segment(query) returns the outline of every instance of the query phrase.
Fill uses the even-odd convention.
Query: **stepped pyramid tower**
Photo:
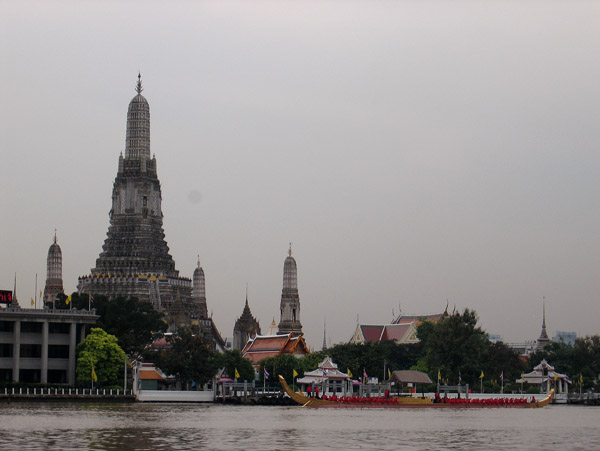
[[[246,300],[242,315],[237,320],[234,326],[233,335],[233,349],[242,350],[248,341],[250,339],[261,334],[260,324],[252,314],[249,305],[247,291],[246,293]]]
[[[280,321],[278,327],[278,334],[288,334],[292,332],[294,336],[302,335],[302,326],[300,320],[300,304],[297,283],[297,267],[295,259],[292,256],[291,243],[287,256],[284,263],[283,284],[280,306]]]
[[[43,297],[44,304],[52,304],[59,293],[64,293],[62,274],[62,252],[60,247],[57,242],[57,236],[55,231],[54,239],[48,251],[47,262],[47,274]],[[16,275],[15,277],[15,286],[16,284]]]
[[[207,317],[204,290],[204,272],[198,267],[197,286],[192,294],[192,279],[180,277],[168,247],[163,229],[163,221],[161,187],[157,174],[157,160],[150,152],[150,110],[148,101],[142,94],[143,89],[140,75],[138,75],[135,97],[130,101],[127,116],[125,155],[121,154],[118,161],[118,169],[112,192],[112,206],[109,213],[110,223],[102,250],[90,275],[79,278],[78,292],[104,295],[110,298],[123,297],[136,297],[141,301],[151,302],[154,308],[165,313],[170,324],[180,324],[184,314],[189,324],[206,319],[206,328],[212,328],[212,320]]]

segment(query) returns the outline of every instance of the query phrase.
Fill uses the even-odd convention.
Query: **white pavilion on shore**
[[[544,358],[531,372],[523,375],[522,378],[516,380],[517,383],[527,383],[531,385],[536,385],[540,387],[540,392],[549,392],[555,383],[556,384],[555,389],[556,393],[568,393],[569,386],[572,382],[570,378],[565,374],[556,372],[554,367],[548,363]]]
[[[309,385],[313,391],[316,386],[322,394],[336,394],[344,396],[348,394],[352,393],[352,380],[348,374],[338,370],[338,365],[332,362],[331,358],[328,355],[318,366],[315,370],[305,372],[302,378],[297,379],[297,384],[301,385],[304,392]]]

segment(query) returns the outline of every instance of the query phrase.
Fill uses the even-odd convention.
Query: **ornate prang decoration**
[[[138,73],[138,81],[136,87],[136,92],[140,95],[143,90],[143,89],[141,81],[141,73]]]
[[[289,249],[288,254],[291,258],[292,254],[292,244],[290,241],[289,245]]]

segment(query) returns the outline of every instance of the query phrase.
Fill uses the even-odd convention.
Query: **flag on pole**
[[[391,379],[391,372],[389,368],[388,367],[387,373],[388,371],[388,380]]]
[[[504,376],[503,375],[503,371],[502,370],[500,377],[500,378],[503,382]]]
[[[461,384],[462,380],[461,373],[459,369],[458,380],[459,384]]]
[[[523,372],[521,374],[521,379],[524,379],[524,375],[525,376]]]
[[[347,371],[347,375],[351,378],[353,377],[352,373],[348,367]]]
[[[71,295],[67,297],[65,301],[65,304],[68,305],[72,302],[71,301],[72,296]]]
[[[581,373],[580,375],[579,382],[582,383],[583,383],[583,377]]]
[[[367,380],[368,382],[368,376],[366,372],[366,370],[367,369],[363,368],[363,377],[365,381],[365,384]]]
[[[93,366],[92,365],[91,376],[93,381],[96,382],[97,382],[97,376]]]
[[[298,372],[294,369],[293,370],[293,376],[294,378],[298,376]]]
[[[238,368],[234,368],[234,372],[235,378],[239,378],[241,377],[237,369]]]
[[[32,306],[35,305],[35,302],[33,298],[31,298],[31,304]]]
[[[438,368],[438,381],[442,381],[440,380],[442,379],[440,370]]]
[[[269,379],[269,375],[270,376],[265,366],[264,369],[264,379]]]
[[[479,377],[481,379],[485,378],[484,377],[484,373],[482,370],[481,373]]]

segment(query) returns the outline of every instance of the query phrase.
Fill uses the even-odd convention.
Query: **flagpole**
[[[37,309],[37,274],[36,272],[35,283],[35,309]]]

